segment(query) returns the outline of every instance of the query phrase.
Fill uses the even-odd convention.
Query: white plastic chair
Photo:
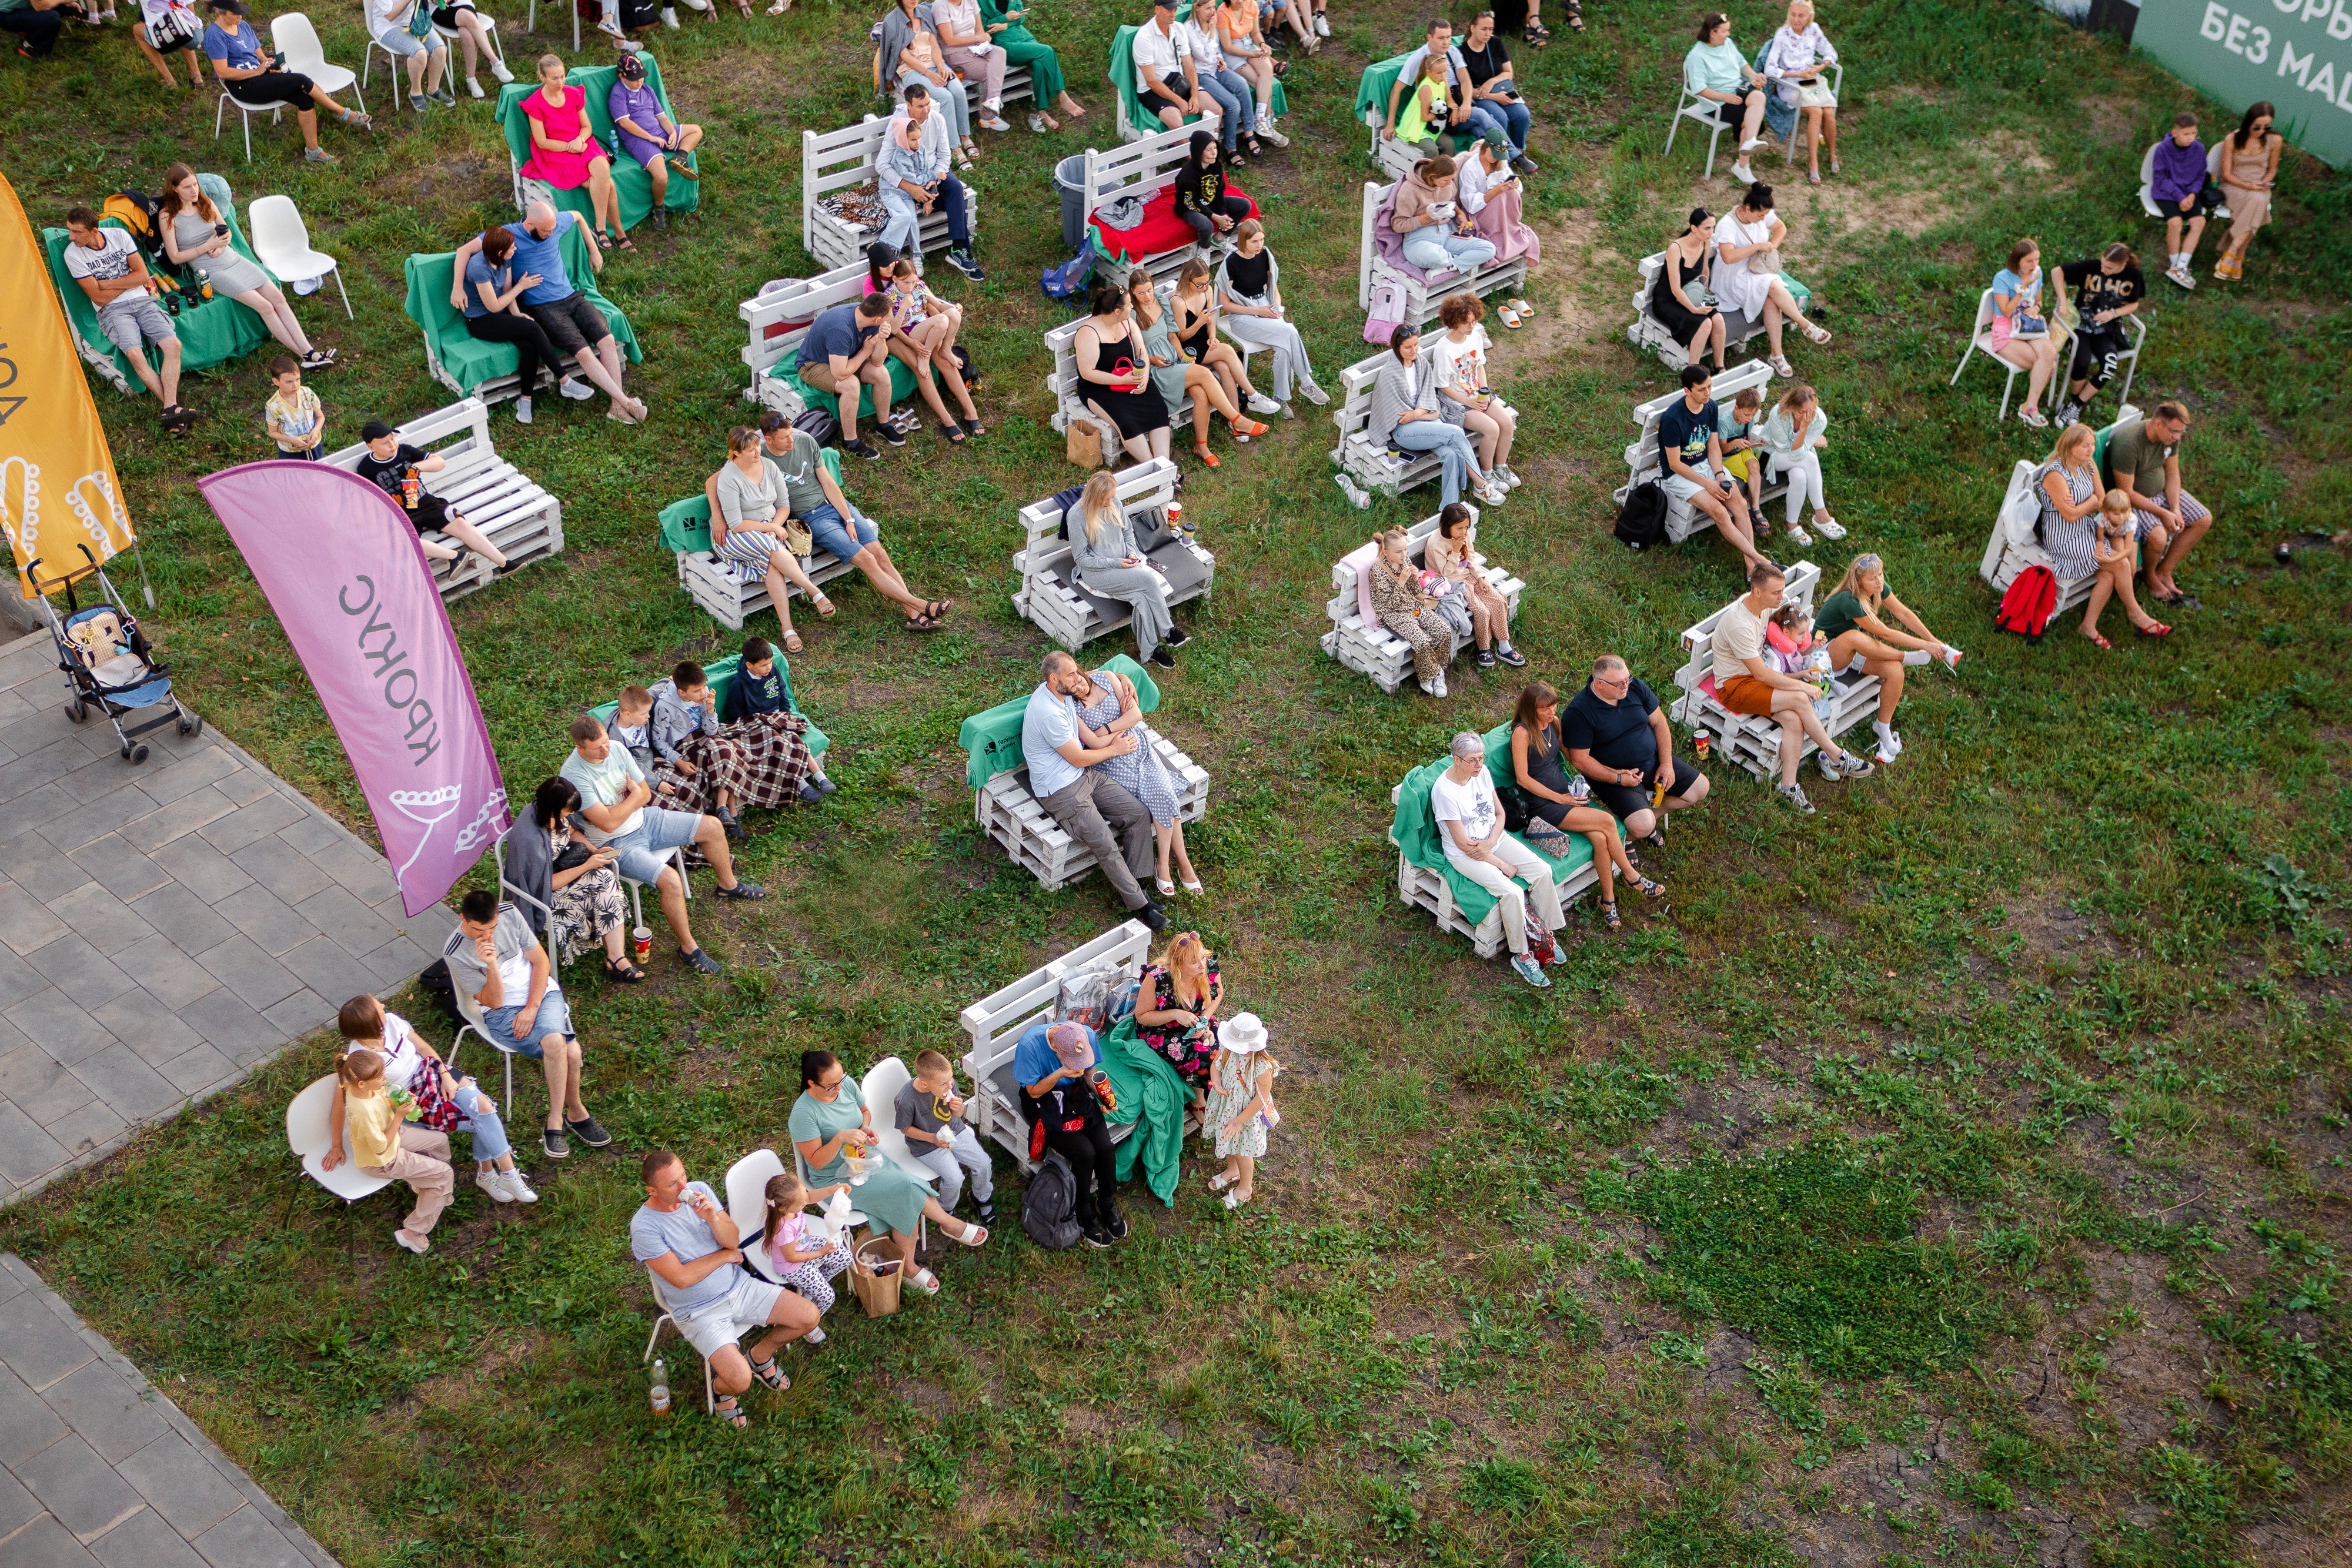
[[[274,194],[257,198],[247,209],[248,237],[264,267],[282,284],[290,285],[298,279],[333,275],[350,319],[353,315],[336,258],[311,248],[306,225],[293,200],[288,195]],[[303,20],[298,16],[278,20]]]
[[[724,1180],[725,1206],[740,1234],[739,1246],[745,1255],[745,1267],[758,1278],[777,1284],[760,1243],[764,1239],[765,1188],[772,1177],[783,1174],[783,1164],[772,1147],[755,1151],[730,1166]]]
[[[794,1169],[805,1186],[813,1188],[819,1184],[814,1182],[805,1160],[795,1143],[793,1150]],[[852,1207],[845,1222],[852,1228],[867,1227],[880,1228],[871,1218],[861,1209]],[[854,1204],[856,1188],[853,1186],[851,1190]],[[921,1245],[921,1238],[919,1233],[919,1251]]]
[[[2153,197],[2154,157],[2164,138],[2160,138],[2146,150],[2140,170],[2138,196],[2144,211],[2148,217],[2161,221],[2180,215],[2162,209]],[[2208,152],[2208,179],[2218,180],[2222,143],[2218,140]],[[2232,217],[2225,203],[2216,205],[2210,221],[2227,224]]]
[[[891,1107],[898,1092],[911,1082],[910,1070],[895,1054],[873,1064],[861,1083],[861,1092],[867,1106],[875,1109],[877,1149],[900,1168],[936,1191],[939,1179],[937,1174],[917,1159],[903,1131],[896,1127]]]
[[[1989,287],[1982,292],[1967,347],[1948,385],[1956,385],[1971,356],[1981,353],[2001,366],[2007,373],[1998,420],[2005,421],[2015,378],[2023,371],[1993,350],[1989,329],[1996,314],[1995,290]],[[2061,382],[2068,368],[2068,353],[2065,347],[2071,334],[2063,322],[2051,319],[2049,324],[2054,348],[2060,352],[2058,361],[2051,381]]]
[[[436,20],[435,26],[436,34],[446,43],[450,50],[450,63],[445,73],[445,80],[457,76],[463,57],[463,34],[457,29],[443,26]],[[496,18],[477,7],[476,15],[484,31],[490,57],[502,66],[507,64]]]
[[[1665,153],[1670,155],[1682,119],[1688,118],[1710,126],[1711,131],[1709,147],[1704,177],[1710,178],[1720,136],[1725,131],[1738,129],[1724,124],[1717,115],[1721,105],[1715,100],[1699,97],[1691,90],[1685,78],[1682,83],[1672,121]]]
[[[281,58],[285,69],[309,77],[319,89],[331,95],[351,89],[363,114],[366,110],[360,83],[350,68],[326,61],[321,43],[310,20],[302,13],[293,12],[276,16],[269,25],[273,51]]]
[[[228,107],[236,107],[240,112],[244,134],[245,157],[247,162],[251,162],[250,123],[253,117],[265,110],[250,107],[233,98],[228,90],[228,83],[216,75],[215,79],[221,81],[222,90],[215,116],[215,140],[219,139],[226,111]],[[272,126],[278,125],[284,106],[278,105],[268,108]]]
[[[1795,149],[1801,140],[1804,128],[1803,110],[1800,108],[1797,120],[1788,137],[1784,166],[1792,165]],[[1831,89],[1833,97],[1843,102],[1843,60],[1832,63]]]
[[[470,1031],[501,1056],[505,1063],[505,1097],[500,1105],[507,1114],[512,1114],[514,1104],[512,1062],[515,1053],[487,1033],[484,1019],[484,1009],[476,998],[453,986],[452,989],[463,1023],[454,1038],[447,1059],[447,1067],[453,1076],[457,1074],[458,1056],[463,1039]]]
[[[392,1178],[369,1176],[348,1157],[331,1171],[323,1166],[322,1156],[332,1145],[335,1133],[330,1119],[337,1079],[331,1073],[310,1083],[289,1103],[286,1113],[286,1134],[290,1150],[297,1155],[306,1174],[328,1191],[344,1199],[348,1206],[394,1183]]]
[[[648,1279],[655,1302],[661,1309],[641,1360],[641,1365],[652,1358],[661,1328],[666,1324],[676,1325],[667,1287],[658,1275],[647,1265]],[[715,1414],[715,1385],[709,1358],[705,1356],[702,1361],[705,1374],[706,1414]],[[733,1325],[736,1339],[752,1329],[767,1326],[761,1323],[739,1322]]]
[[[569,4],[567,0],[551,0],[552,4],[561,5],[572,14],[572,50],[576,55],[583,47],[580,15],[576,5]],[[526,21],[526,31],[536,34],[536,10],[539,0],[530,0]]]

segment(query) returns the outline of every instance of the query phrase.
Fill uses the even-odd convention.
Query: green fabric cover
[[[181,368],[184,374],[239,358],[273,341],[259,316],[243,304],[219,294],[199,305],[200,294],[184,290],[183,310],[172,320],[181,344]],[[127,382],[130,395],[144,395],[144,389],[126,357],[106,339],[98,325],[98,308],[80,286],[65,269],[64,249],[69,239],[64,228],[41,229],[49,271],[77,332],[91,349],[108,353]],[[226,186],[214,175],[199,176],[230,228],[234,251],[260,266],[243,231]],[[161,350],[149,345],[145,354],[151,368],[161,371]],[[117,219],[102,217],[100,227],[124,228]]]
[[[709,497],[698,494],[666,507],[658,515],[662,548],[670,551],[706,552],[713,549]],[[832,447],[820,448],[820,460],[839,485],[841,475],[839,452]]]
[[[1139,1160],[1145,1170],[1148,1187],[1168,1207],[1173,1207],[1180,1176],[1183,1120],[1192,1092],[1172,1064],[1140,1040],[1131,1014],[1116,1024],[1103,1042],[1099,1060],[1118,1100],[1118,1113],[1106,1118],[1108,1124],[1139,1124],[1133,1134],[1116,1146],[1115,1169],[1118,1181],[1129,1180]]]
[[[1496,904],[1494,894],[1457,872],[1444,854],[1441,831],[1430,811],[1430,795],[1433,785],[1450,765],[1450,759],[1442,758],[1415,768],[1406,776],[1400,791],[1392,831],[1403,854],[1413,864],[1443,874],[1454,903],[1474,925],[1483,920]],[[1555,858],[1513,833],[1512,839],[1550,866],[1556,883],[1563,882],[1591,862],[1592,852],[1588,841],[1577,836],[1566,856]],[[1483,736],[1489,773],[1498,787],[1517,784],[1511,770],[1508,723]],[[1617,831],[1623,839],[1622,822]]]
[[[837,395],[815,388],[800,375],[795,356],[789,354],[771,367],[768,374],[785,382],[799,395],[804,406],[822,408],[838,417]],[[888,361],[892,406],[901,406],[916,397],[916,382],[913,369],[894,355]],[[874,416],[871,387],[862,382],[857,413],[862,421]]]
[[[406,313],[419,324],[436,360],[467,395],[488,380],[517,373],[520,362],[519,352],[510,344],[476,340],[466,329],[464,313],[448,302],[454,277],[454,252],[409,255],[404,268],[407,285]],[[623,311],[598,289],[591,265],[588,241],[575,227],[560,237],[559,246],[568,275],[603,314],[628,361],[642,362],[644,356],[636,334]]]
[[[1013,698],[966,719],[960,727],[958,744],[968,751],[968,784],[976,790],[996,775],[1025,766],[1021,741],[1022,722],[1034,687]],[[1145,669],[1123,653],[1112,656],[1097,668],[1125,675],[1135,686],[1140,709],[1147,714],[1156,711],[1160,702],[1160,691]]]
[[[703,665],[714,703],[723,706],[729,688],[740,664],[740,653]],[[791,683],[789,663],[781,648],[775,652],[775,664],[783,683],[786,706],[790,712],[806,717],[799,707]],[[813,757],[820,755],[829,745],[829,738],[811,721],[804,731],[804,739]],[[610,724],[617,711],[617,701],[602,704],[589,711],[602,723]]]
[[[1402,73],[1407,56],[1402,54],[1366,68],[1360,79],[1354,112],[1360,122],[1370,115],[1377,123],[1385,123],[1389,95]]]
[[[646,169],[623,152],[606,105],[618,74],[615,65],[571,67],[566,75],[567,85],[583,88],[593,140],[612,161],[612,176],[619,192],[621,221],[625,231],[645,223],[652,209],[651,177]],[[500,90],[496,114],[506,137],[514,166],[519,171],[532,156],[529,118],[521,111],[521,100],[539,88],[534,70],[532,79],[506,83]],[[666,201],[672,214],[698,209],[699,183],[672,172]],[[585,185],[573,190],[554,192],[555,205],[576,214],[586,223],[595,220]],[[679,119],[661,83],[659,67],[651,55],[643,55],[647,84],[674,122]],[[683,154],[687,166],[699,169],[696,153]]]
[[[1161,122],[1144,107],[1137,86],[1131,54],[1132,37],[1139,28],[1133,24],[1117,29],[1108,58],[1108,78],[1118,89],[1129,125],[1156,132]],[[1274,83],[1269,106],[1277,119],[1289,113],[1284,83],[1279,78]],[[1188,20],[1192,10],[1189,0],[1179,7],[1175,18],[1180,22]],[[1186,117],[1185,125],[1195,124],[1202,117],[1195,115]]]

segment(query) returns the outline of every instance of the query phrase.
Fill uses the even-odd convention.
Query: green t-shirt
[[[1814,617],[1816,630],[1832,640],[1849,631],[1856,629],[1866,609],[1852,591],[1841,590],[1818,607]]]
[[[2166,462],[2178,451],[2177,444],[2159,444],[2147,435],[2144,421],[2136,420],[2116,429],[2109,439],[2106,453],[2106,476],[2112,488],[2127,480],[2131,488],[2142,497],[2160,497],[2164,491]]]
[[[779,467],[786,488],[788,509],[793,516],[805,518],[818,507],[830,505],[821,483],[822,464],[819,444],[806,431],[794,429],[790,452],[782,455],[764,448],[766,456]]]

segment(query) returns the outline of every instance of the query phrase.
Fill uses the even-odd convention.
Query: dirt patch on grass
[[[2083,116],[2081,125],[2083,131],[2095,141],[2106,145],[2121,144],[2130,139],[2146,111],[2146,102],[2140,99],[2104,96],[2086,96],[2074,100]]]

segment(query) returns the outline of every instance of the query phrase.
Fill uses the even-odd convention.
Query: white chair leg
[[[339,264],[331,272],[338,285],[339,291],[346,308],[347,319],[355,319],[347,294],[341,278]]]
[[[1675,141],[1679,130],[1679,122],[1684,116],[1682,110],[1682,102],[1679,99],[1670,124],[1669,138],[1664,150],[1666,155],[1670,155]]]
[[[1711,179],[1713,162],[1717,155],[1720,137],[1724,129],[1718,118],[1715,122],[1715,128],[1711,135],[1708,155],[1703,177]]]
[[[250,147],[250,113],[243,111],[240,105],[246,162],[250,162],[252,156]]]
[[[706,1414],[715,1417],[715,1382],[709,1359],[704,1356],[703,1361],[706,1387]]]
[[[663,1324],[673,1322],[673,1319],[667,1312],[664,1312],[656,1321],[645,1352],[641,1356],[641,1364],[652,1358],[655,1345]]]

